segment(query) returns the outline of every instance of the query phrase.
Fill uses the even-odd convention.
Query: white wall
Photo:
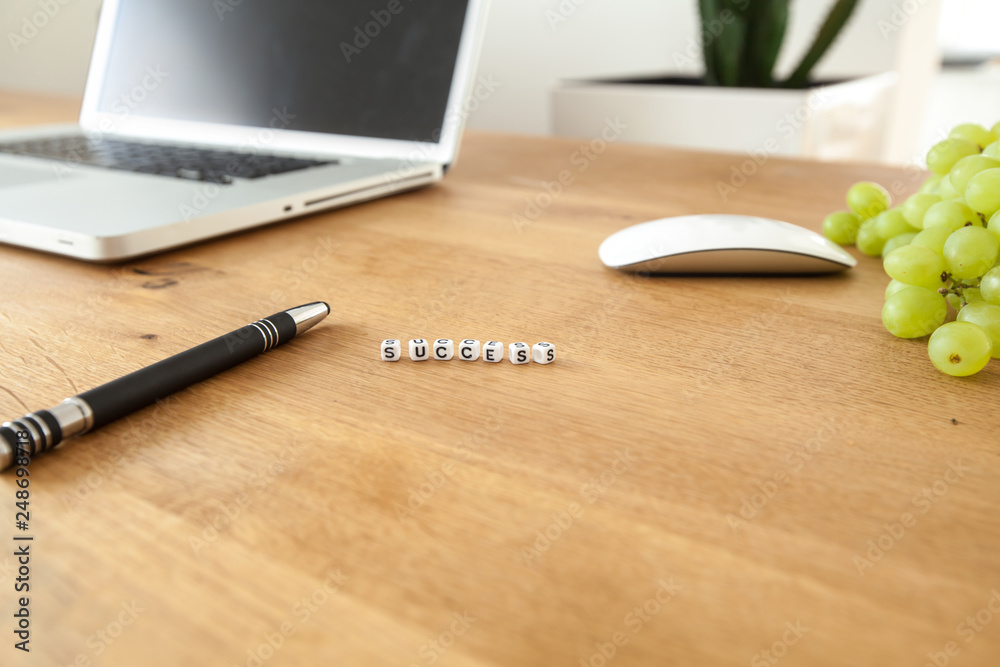
[[[550,132],[549,91],[562,79],[606,77],[675,72],[698,74],[701,70],[699,48],[693,40],[698,33],[696,0],[494,0],[480,68],[502,82],[502,86],[469,121],[472,127],[539,134]],[[836,77],[896,70],[902,74],[901,93],[905,103],[893,125],[895,132],[889,141],[891,158],[900,162],[908,160],[920,131],[920,115],[938,59],[936,37],[940,0],[862,0],[846,29],[817,70],[819,77]],[[832,0],[794,0],[788,35],[779,60],[779,72],[786,73],[796,65],[832,4]],[[895,9],[903,5],[916,8],[911,14]]]
[[[101,0],[0,0],[0,89],[16,89],[66,95],[82,96],[100,8]]]
[[[693,38],[697,33],[696,0],[493,0],[480,70],[501,82],[500,88],[470,118],[470,127],[523,133],[546,134],[550,131],[549,91],[561,79],[671,72],[698,73],[701,64]],[[930,82],[930,71],[937,56],[934,43],[940,0],[862,0],[850,26],[818,70],[821,76],[851,75],[896,69],[902,71],[905,104],[895,123],[892,153],[896,161],[904,161],[913,150],[911,138],[920,135],[921,110]],[[101,0],[0,0],[0,27],[5,41],[0,47],[0,88],[23,89],[81,96]],[[791,27],[778,67],[787,72],[799,58],[833,0],[794,0]],[[25,21],[40,23],[47,23],[23,44],[12,45],[10,35],[23,33]],[[893,15],[894,8],[906,5],[919,8],[912,14]],[[51,18],[45,16],[42,6],[59,9]]]

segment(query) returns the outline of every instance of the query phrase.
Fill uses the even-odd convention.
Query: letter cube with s
[[[527,343],[521,342],[516,343],[511,343],[509,347],[509,358],[512,364],[518,365],[523,364],[527,364],[530,360],[530,348]]]
[[[555,347],[551,343],[545,342],[540,342],[532,347],[532,358],[535,363],[542,364],[547,364],[552,363],[555,359]]]
[[[399,340],[393,339],[387,339],[382,342],[381,347],[381,357],[382,361],[393,362],[399,361],[401,357],[401,344]]]

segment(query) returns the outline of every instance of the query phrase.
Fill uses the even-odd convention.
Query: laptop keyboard
[[[252,179],[324,165],[338,164],[336,160],[324,161],[181,146],[131,142],[108,139],[93,140],[76,135],[0,144],[0,152],[52,159],[73,165],[80,164],[220,184],[231,184],[234,178]]]

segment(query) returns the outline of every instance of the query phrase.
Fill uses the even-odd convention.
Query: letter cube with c
[[[478,340],[466,339],[460,342],[458,350],[458,357],[460,360],[471,361],[477,360],[480,354],[481,349],[481,345]]]
[[[435,360],[451,360],[454,356],[454,342],[449,339],[438,339],[434,341],[433,348],[433,356]]]

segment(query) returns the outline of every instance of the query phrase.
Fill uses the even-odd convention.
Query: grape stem
[[[981,283],[981,278],[971,281],[956,280],[949,273],[945,272],[941,276],[942,282],[949,283],[937,291],[946,297],[950,294],[954,294],[959,299],[961,309],[968,305],[968,300],[966,299],[965,290],[972,288],[979,288]]]

